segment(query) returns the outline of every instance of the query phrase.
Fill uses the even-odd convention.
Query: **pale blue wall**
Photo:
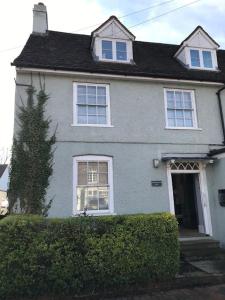
[[[46,89],[50,96],[47,107],[46,115],[52,117],[52,131],[58,123],[57,141],[54,162],[54,172],[48,192],[48,199],[54,197],[50,215],[66,217],[72,215],[73,196],[73,156],[85,154],[109,155],[113,157],[114,203],[116,213],[121,214],[148,212],[169,211],[169,200],[166,167],[162,162],[157,170],[152,167],[152,159],[159,158],[166,153],[193,153],[206,154],[211,149],[221,145],[223,139],[222,134],[216,93],[219,87],[172,83],[174,84],[113,80],[108,79],[102,80],[84,79],[73,76],[46,76]],[[70,126],[73,122],[73,81],[110,83],[111,110],[112,128],[82,127],[76,127]],[[198,122],[200,130],[171,130],[165,129],[164,88],[174,88],[195,89]],[[215,166],[207,166],[207,170],[213,231],[214,236],[225,242],[224,232],[218,223],[219,221],[225,229],[225,217],[217,207],[215,194],[219,180],[223,183],[222,175],[225,169],[225,165],[218,162]],[[18,74],[17,81],[21,83],[30,83],[30,75]],[[16,96],[16,103],[20,104],[20,96],[25,97],[24,88],[18,86]],[[151,187],[151,180],[162,180],[162,187]],[[34,84],[38,87],[38,78],[33,75]]]

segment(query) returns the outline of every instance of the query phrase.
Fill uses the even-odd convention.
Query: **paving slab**
[[[207,273],[212,274],[225,274],[225,260],[202,260],[198,261],[189,261],[190,264],[195,267]]]

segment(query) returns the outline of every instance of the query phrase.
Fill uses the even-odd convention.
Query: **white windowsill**
[[[191,130],[202,131],[202,128],[187,127],[165,127],[165,129],[174,130]]]
[[[99,58],[100,63],[101,62],[105,62],[118,63],[128,64],[132,64],[131,61],[127,60],[119,60],[109,59],[105,59]]]
[[[190,66],[189,69],[199,70],[203,70],[210,71],[218,72],[220,71],[216,68],[213,68],[199,67]]]
[[[113,125],[101,124],[71,124],[72,127],[97,127],[106,128],[110,128],[114,127]]]
[[[95,211],[97,212],[93,211],[95,212],[92,211],[88,211],[86,212],[87,216],[109,216],[116,215],[118,214],[109,211],[105,212]],[[78,212],[73,213],[72,217],[84,216],[82,211],[80,212],[76,211]]]

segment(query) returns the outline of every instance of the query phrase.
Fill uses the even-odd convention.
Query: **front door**
[[[196,161],[186,161],[172,160],[167,163],[168,186],[170,205],[170,212],[176,215],[178,221],[181,228],[191,231],[212,235],[212,229],[210,212],[209,205],[207,183],[205,168],[206,164]]]
[[[179,224],[180,230],[192,233],[197,232],[205,233],[205,230],[203,214],[201,199],[199,185],[199,174],[196,173],[192,174],[178,173],[180,174],[172,174],[172,182],[173,188],[174,204],[175,214]]]

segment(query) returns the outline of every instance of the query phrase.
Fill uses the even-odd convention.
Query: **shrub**
[[[174,217],[167,213],[160,214],[98,217],[81,217],[62,219],[47,219],[37,216],[9,216],[0,221],[0,238],[1,242],[0,253],[0,299],[6,299],[12,297],[33,297],[41,295],[73,295],[86,294],[126,286],[132,284],[172,279],[178,270],[179,260],[179,254],[177,222]]]

